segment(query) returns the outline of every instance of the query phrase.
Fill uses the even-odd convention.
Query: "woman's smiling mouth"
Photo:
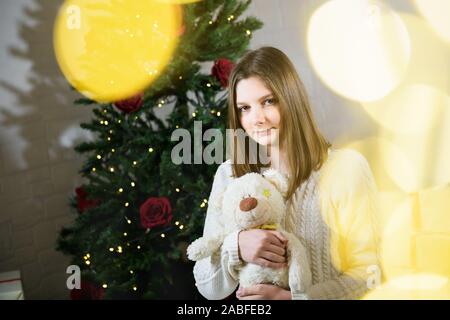
[[[256,130],[254,131],[257,136],[259,137],[271,135],[272,129],[275,129],[273,128],[268,128],[270,129],[262,130]]]

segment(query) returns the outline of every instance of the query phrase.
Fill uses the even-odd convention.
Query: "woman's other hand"
[[[287,267],[286,249],[288,240],[281,233],[277,231],[257,229],[250,229],[252,230],[241,231],[238,236],[239,254],[241,258],[245,262],[257,264],[264,267],[278,268]]]
[[[240,300],[290,300],[292,299],[290,291],[279,287],[275,285],[263,284],[256,284],[258,285],[251,286],[246,288],[240,287],[236,293],[236,297]]]

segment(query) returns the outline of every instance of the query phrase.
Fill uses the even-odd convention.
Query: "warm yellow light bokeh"
[[[380,132],[380,137],[389,142],[391,147],[381,150],[382,157],[384,166],[388,174],[397,185],[404,191],[408,193],[419,191],[423,189],[441,186],[450,183],[450,98],[446,95],[432,88],[422,85],[416,87],[417,95],[422,97],[421,102],[426,104],[430,109],[430,113],[422,119],[413,116],[415,122],[414,125],[424,129],[417,129],[418,133],[401,133],[390,130],[385,130]],[[403,125],[403,129],[408,128],[407,123],[400,118],[398,121],[399,127]],[[402,116],[408,118],[408,113]]]
[[[372,136],[364,139],[353,141],[344,145],[343,147],[355,150],[362,154],[365,157],[369,164],[372,172],[378,189],[381,190],[391,192],[396,192],[400,191],[399,187],[396,184],[387,173],[382,161],[382,157],[381,152],[392,147],[390,143],[376,136]]]
[[[438,35],[443,39],[450,42],[450,1],[434,0],[414,0],[415,3],[418,10],[424,17],[429,23]]]
[[[372,201],[376,201],[376,187],[366,162],[361,155],[353,150],[346,149],[331,155],[321,170],[318,184],[320,199],[319,203],[323,221],[328,227],[330,231],[329,243],[330,247],[330,253],[333,265],[337,270],[359,278],[367,278],[369,274],[367,268],[378,268],[378,262],[376,258],[377,241],[378,237],[376,215]],[[364,263],[369,264],[366,268],[357,267],[356,264],[361,264],[363,260],[355,261],[356,257],[362,258],[361,251],[364,251]]]
[[[420,273],[418,274],[413,274],[401,276],[391,280],[372,291],[363,299],[368,300],[377,300],[381,299],[392,300],[418,300],[423,299],[428,300],[433,299],[441,299],[446,300],[450,298],[450,289],[448,277],[440,275],[424,273]]]
[[[385,98],[371,103],[364,103],[365,110],[380,124],[386,128],[395,132],[401,133],[422,134],[426,134],[436,128],[438,118],[445,112],[445,108],[450,108],[450,97],[427,85],[419,84],[412,84],[414,85],[403,86]]]
[[[376,211],[376,226],[379,231],[379,257],[384,281],[389,281],[396,278],[417,273],[428,273],[445,277],[450,277],[450,220],[448,216],[448,208],[450,208],[450,185],[419,190],[413,193],[406,193],[400,187],[395,185],[388,175],[384,161],[385,153],[396,156],[396,162],[398,166],[406,171],[415,173],[408,159],[399,147],[381,138],[369,138],[345,145],[345,149],[353,149],[363,154],[370,164],[378,189],[377,195],[375,199]],[[385,291],[380,295],[372,298],[400,298],[400,294],[418,294],[413,292],[401,292],[394,290],[392,294]],[[338,181],[338,185],[351,178],[346,171],[340,168],[334,176]],[[326,221],[333,232],[341,235],[339,228],[334,228],[332,223]],[[442,291],[427,292],[436,298],[442,297]],[[333,239],[331,239],[330,247],[333,247]],[[408,181],[415,183],[414,178]],[[353,196],[354,201],[359,200]],[[337,188],[336,194],[341,188]],[[405,166],[409,168],[405,170]]]
[[[397,86],[402,79],[408,67],[410,56],[410,45],[408,32],[398,15],[380,2],[364,0],[334,0],[325,3],[314,12],[310,19],[307,34],[307,47],[309,56],[313,66],[322,81],[338,94],[359,101],[372,101],[382,98]]]
[[[57,59],[63,73],[72,86],[86,96],[100,102],[111,102],[126,98],[143,90],[159,76],[170,59],[178,41],[178,33],[181,23],[180,7],[155,1],[129,0],[125,1],[111,0],[94,1],[90,0],[66,0],[60,10],[54,26],[54,46]]]
[[[447,270],[450,277],[450,218],[449,214],[450,202],[450,185],[449,185],[438,188],[434,188],[420,192],[421,220],[421,229],[428,234],[435,232],[441,235],[446,235],[449,237],[447,241],[447,247],[448,249],[446,253],[443,257],[447,257]]]
[[[415,230],[417,226],[413,212],[414,203],[413,198],[401,193],[380,193],[378,205],[380,215],[383,215],[383,219],[380,248],[380,259],[384,277],[388,280],[402,275],[411,273],[415,270],[414,249],[415,251],[414,238]]]
[[[365,0],[335,0],[324,3],[311,17],[307,34],[308,53],[315,71],[323,82],[339,95],[361,102],[365,110],[379,125],[375,134],[365,139],[346,144],[345,148],[355,149],[365,156],[371,167],[378,189],[375,201],[377,226],[379,231],[379,255],[384,283],[366,296],[365,299],[450,299],[450,219],[448,215],[450,206],[450,84],[449,67],[450,48],[445,40],[450,29],[448,4],[438,6],[436,1],[416,1],[420,11],[428,21],[412,14],[396,13],[380,2]],[[356,169],[343,161],[340,166],[332,169],[333,175],[322,175],[321,181],[321,196],[340,198],[348,181],[354,181]],[[342,250],[337,246],[336,237],[345,237],[346,233],[332,220],[326,222],[334,236],[330,240],[331,253],[338,252],[333,258],[334,264],[339,265]],[[358,206],[365,199],[364,194],[355,192],[350,199]],[[352,242],[361,241],[364,237],[352,238]],[[367,218],[362,225],[373,223]],[[326,190],[322,185],[333,186]]]
[[[410,14],[399,14],[408,30],[411,41],[411,59],[407,74],[399,87],[382,99],[377,101],[364,103],[365,110],[384,128],[399,133],[418,133],[426,134],[435,128],[435,118],[443,108],[448,108],[448,93],[450,86],[450,76],[448,71],[450,52],[450,47],[444,45],[424,20]]]
[[[155,1],[161,2],[165,3],[178,4],[185,4],[197,2],[204,1],[202,0],[152,0]]]
[[[449,65],[450,50],[450,46],[446,45],[436,34],[427,22],[419,16],[410,14],[399,13],[399,16],[408,30],[411,46],[411,54],[410,63],[402,85],[411,85],[419,83],[428,85],[449,95],[450,83],[450,77],[448,69]]]

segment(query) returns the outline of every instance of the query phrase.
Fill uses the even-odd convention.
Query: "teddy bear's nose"
[[[253,209],[257,206],[258,202],[256,198],[250,197],[249,197],[242,200],[241,199],[240,206],[240,210],[245,212],[249,211]]]

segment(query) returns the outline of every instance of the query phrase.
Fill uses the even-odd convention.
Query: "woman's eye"
[[[275,99],[274,98],[270,98],[265,100],[264,101],[264,105],[273,105],[275,103]]]
[[[248,110],[249,107],[247,106],[242,106],[238,108],[239,110],[239,112],[243,112]]]

